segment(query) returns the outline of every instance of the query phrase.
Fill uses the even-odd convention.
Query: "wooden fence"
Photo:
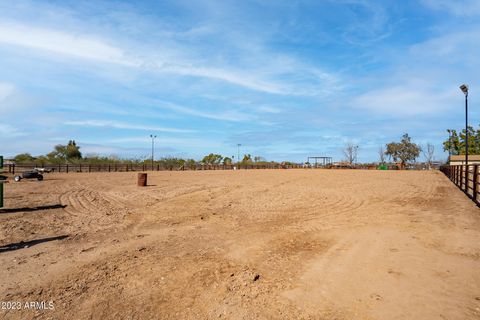
[[[441,166],[440,170],[472,200],[478,205],[480,206],[480,198],[479,194],[480,190],[479,185],[479,173],[478,169],[479,165],[476,164],[472,165],[449,165]]]
[[[284,169],[303,168],[303,165],[293,165],[271,164],[266,165],[254,164],[224,165],[209,165],[197,164],[190,166],[185,165],[180,167],[164,166],[160,164],[154,164],[153,166],[150,164],[59,164],[55,165],[51,164],[46,164],[42,165],[38,164],[8,164],[7,167],[8,173],[13,174],[19,173],[37,168],[43,168],[46,170],[53,172],[67,173],[82,172],[120,172],[143,171],[178,171],[201,170],[233,170],[235,167],[242,170],[249,169]]]

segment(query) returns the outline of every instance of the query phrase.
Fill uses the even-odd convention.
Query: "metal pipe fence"
[[[108,172],[129,172],[152,171],[190,171],[213,170],[232,170],[236,169],[241,170],[268,169],[295,169],[306,168],[313,169],[317,168],[330,169],[353,169],[378,170],[378,164],[361,164],[351,165],[333,164],[326,166],[321,166],[317,167],[299,164],[283,164],[279,163],[263,164],[231,164],[227,165],[217,164],[213,165],[203,164],[199,164],[178,166],[161,164],[153,164],[149,163],[137,164],[113,163],[107,164],[94,164],[90,163],[74,164],[45,164],[32,163],[28,164],[8,164],[4,167],[9,174],[17,174],[37,168],[44,169],[49,172],[68,173]],[[406,169],[413,170],[425,170],[429,167],[421,163],[416,165],[412,165]],[[387,166],[387,170],[399,170],[397,165],[391,164]]]
[[[460,189],[471,199],[478,205],[480,206],[479,185],[479,171],[478,169],[479,165],[475,164],[471,165],[449,165],[441,166],[440,170]]]
[[[7,172],[11,174],[17,174],[37,168],[45,169],[46,171],[63,173],[108,172],[124,172],[147,171],[175,171],[208,170],[234,170],[234,168],[242,170],[263,169],[286,169],[303,168],[303,165],[292,165],[272,164],[268,165],[260,164],[217,165],[200,164],[177,166],[167,166],[159,164],[154,164],[153,166],[150,164],[34,164],[7,164]]]

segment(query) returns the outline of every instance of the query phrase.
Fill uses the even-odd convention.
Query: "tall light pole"
[[[468,171],[468,88],[469,90],[468,85],[464,84],[463,83],[460,87],[460,88],[465,95],[465,128],[466,132],[465,139],[465,149],[466,147],[465,154],[465,163],[467,167],[467,173]]]
[[[152,140],[152,149],[151,158],[152,172],[154,169],[154,141],[157,136],[155,135],[150,135],[150,137]]]
[[[237,163],[240,163],[240,148],[241,144],[237,144]]]

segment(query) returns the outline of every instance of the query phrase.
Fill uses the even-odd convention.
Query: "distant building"
[[[333,168],[353,168],[353,165],[348,162],[344,161],[340,162],[337,162],[331,163],[330,167]]]
[[[449,164],[452,165],[460,165],[465,164],[465,155],[452,155],[451,157],[450,155]],[[469,153],[468,160],[469,164],[480,164],[480,155],[470,155]]]

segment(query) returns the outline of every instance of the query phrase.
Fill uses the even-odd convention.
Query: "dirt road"
[[[206,171],[202,172],[149,172],[149,187],[136,187],[136,173],[74,174],[48,174],[43,182],[25,181],[6,185],[6,210],[0,211],[1,319],[219,319],[480,319],[480,210],[445,177],[439,172],[335,170],[297,170]]]

